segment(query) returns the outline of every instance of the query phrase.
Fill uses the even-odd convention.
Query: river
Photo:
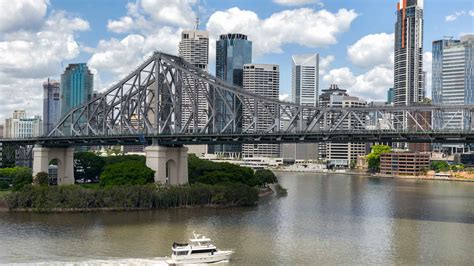
[[[186,241],[194,230],[210,237],[220,249],[232,249],[237,253],[228,264],[234,265],[347,264],[353,265],[368,264],[433,264],[474,265],[474,183],[462,182],[380,179],[339,174],[278,173],[281,184],[288,189],[288,196],[280,198],[270,196],[260,201],[258,207],[244,208],[212,209],[206,208],[127,212],[106,212],[51,214],[25,213],[0,213],[0,263],[41,263],[45,264],[73,262],[90,265],[97,264],[163,264],[162,257],[170,255],[170,246],[173,241]]]

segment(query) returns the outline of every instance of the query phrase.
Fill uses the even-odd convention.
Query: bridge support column
[[[58,185],[65,185],[74,184],[74,148],[46,148],[37,146],[33,148],[33,176],[36,176],[37,173],[42,172],[48,173],[49,166],[50,160],[56,159],[58,164],[58,177],[57,181]]]
[[[155,182],[159,182],[168,185],[188,184],[188,148],[184,147],[171,147],[156,145],[145,147],[146,161],[146,165],[150,168],[155,171]]]

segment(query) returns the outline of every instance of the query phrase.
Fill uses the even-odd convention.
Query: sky
[[[211,32],[209,72],[215,75],[215,40],[220,34],[232,32],[247,34],[253,43],[253,63],[270,63],[280,65],[280,98],[289,100],[291,88],[291,58],[292,54],[320,53],[320,89],[325,89],[332,83],[336,83],[350,94],[368,100],[386,100],[386,90],[393,86],[393,37],[397,0],[185,0],[4,0],[0,0],[1,15],[0,20],[0,125],[15,109],[25,109],[28,116],[41,115],[43,94],[42,84],[47,78],[58,79],[68,63],[86,62],[94,74],[94,90],[103,91],[129,73],[155,50],[176,54],[181,30],[194,28],[197,16],[200,21],[199,28]],[[455,38],[474,32],[474,3],[470,0],[424,0],[424,71],[428,73],[427,92],[429,97],[431,89],[431,42],[449,35]]]

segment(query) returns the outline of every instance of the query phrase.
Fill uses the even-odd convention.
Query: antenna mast
[[[199,25],[200,21],[199,17],[196,17],[195,26],[195,30],[199,30]]]

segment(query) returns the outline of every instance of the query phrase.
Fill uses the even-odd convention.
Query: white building
[[[335,143],[330,142],[326,143],[320,143],[320,158],[327,160],[328,165],[344,167],[350,167],[352,163],[356,163],[358,155],[366,155],[366,143],[356,143],[352,142],[344,143]],[[341,89],[340,90],[336,84],[332,84],[329,89],[323,91],[320,97],[320,106],[327,107],[362,107],[367,106],[366,101],[360,100],[358,97],[350,96],[346,93],[346,90]],[[352,130],[356,129],[360,130],[365,129],[365,123],[360,123],[358,119],[354,117],[347,117],[341,124],[339,128],[341,130]],[[359,119],[366,120],[363,116]],[[329,127],[332,125],[325,125]]]
[[[26,112],[23,110],[15,110],[12,115],[12,118],[5,119],[4,138],[28,138],[40,136],[42,133],[42,120],[40,116],[35,116],[32,118],[26,118]]]
[[[279,100],[279,66],[271,64],[244,64],[243,81],[243,89],[270,99]],[[258,119],[254,127],[255,132],[269,132],[268,129],[272,127],[275,121],[266,111],[265,107],[259,106],[255,109],[255,105],[251,105],[250,109],[244,105],[243,114],[243,128],[248,127],[252,121],[244,117],[252,117],[255,113],[255,110],[258,113]],[[243,144],[243,157],[279,157],[280,153],[279,144]],[[271,105],[267,108],[273,112],[278,111],[276,105]],[[278,130],[278,127],[275,127],[273,130]]]
[[[205,85],[205,91],[197,89],[196,85],[192,77],[189,76],[184,79],[188,81],[187,88],[183,88],[182,97],[182,114],[181,121],[182,125],[186,125],[192,114],[196,122],[196,115],[197,117],[197,123],[191,124],[189,131],[196,132],[205,127],[207,122],[208,102],[206,96],[208,89]],[[209,49],[209,32],[198,30],[184,30],[181,35],[181,40],[178,48],[180,57],[181,57],[193,65],[205,71],[208,71]],[[207,153],[207,145],[189,145],[189,153],[193,153],[197,155],[201,155]],[[191,91],[193,95],[198,95],[195,99],[197,102],[197,110],[194,109],[193,99],[187,91]]]
[[[474,64],[473,60],[474,56],[474,34],[461,37],[461,43],[452,43],[443,49],[442,64],[442,80],[441,95],[440,99],[442,104],[458,105],[474,103],[474,93],[473,68]],[[447,112],[444,115],[443,119],[446,124],[445,129],[467,129],[469,121],[465,120],[463,113]]]
[[[205,71],[208,69],[209,47],[209,34],[207,31],[193,30],[184,30],[181,35],[181,40],[179,44],[179,56],[193,65]],[[182,97],[182,125],[185,125],[192,114],[199,115],[199,120],[197,124],[197,128],[192,128],[189,130],[194,131],[199,130],[205,126],[206,122],[208,107],[206,96],[204,91],[197,89],[192,77],[187,77],[183,80],[189,80],[187,88],[183,88]],[[188,90],[192,92],[192,95],[197,95],[198,110],[193,110],[192,97],[189,96]]]
[[[318,102],[319,86],[319,54],[300,54],[298,55],[292,55],[292,102],[297,104],[313,106],[317,106]]]

